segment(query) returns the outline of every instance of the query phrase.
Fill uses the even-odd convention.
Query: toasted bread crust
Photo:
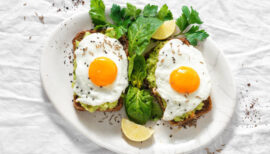
[[[75,53],[76,47],[76,40],[79,41],[81,41],[83,38],[86,32],[94,33],[98,32],[102,32],[100,31],[99,31],[91,29],[92,30],[88,30],[82,31],[76,34],[72,41],[73,47],[73,55],[75,60],[76,56]],[[118,102],[117,106],[111,109],[107,109],[107,110],[101,112],[108,112],[117,111],[121,109],[123,105],[123,99],[121,96],[118,101]],[[75,109],[79,111],[85,111],[85,110],[78,101],[77,103],[76,100],[78,96],[75,94],[74,93],[73,100],[73,104]],[[127,55],[128,53],[128,42],[126,38],[127,37],[123,37],[118,40],[122,43],[122,44]],[[100,111],[99,109],[95,111]]]
[[[192,115],[188,118],[183,121],[181,121],[177,122],[173,120],[169,122],[173,125],[176,125],[180,127],[190,126],[194,126],[195,125],[196,127],[196,121],[203,115],[209,112],[212,108],[212,102],[210,97],[208,97],[208,99],[204,101],[203,100],[204,105],[202,109],[195,112],[196,113]]]
[[[202,109],[195,112],[196,113],[192,115],[188,118],[183,121],[178,121],[180,122],[173,121],[175,120],[170,121],[170,124],[175,125],[181,127],[189,126],[193,126],[197,124],[196,123],[197,119],[198,119],[203,115],[209,112],[212,108],[212,102],[210,96],[209,96],[207,100],[203,101],[204,105]],[[163,111],[165,111],[165,108],[163,104],[162,99],[157,92],[155,88],[152,88],[152,93],[156,98]]]

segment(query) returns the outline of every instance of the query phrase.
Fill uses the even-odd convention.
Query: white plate
[[[202,52],[208,64],[208,68],[212,78],[213,85],[211,94],[213,105],[212,111],[205,115],[203,118],[199,119],[196,128],[181,129],[173,128],[171,129],[168,123],[159,120],[156,125],[154,122],[147,123],[155,129],[155,134],[150,140],[140,143],[136,143],[128,141],[122,136],[120,124],[121,117],[126,117],[125,113],[123,109],[121,111],[113,113],[97,113],[79,112],[74,109],[72,102],[73,92],[71,88],[71,84],[72,76],[68,76],[72,71],[73,67],[70,63],[72,60],[72,46],[71,42],[76,33],[85,30],[93,28],[87,11],[74,16],[66,20],[57,27],[50,37],[41,58],[41,75],[43,84],[46,92],[49,98],[61,115],[77,128],[81,132],[91,140],[99,145],[116,152],[123,153],[178,153],[189,152],[205,146],[221,133],[230,121],[235,107],[235,88],[230,70],[222,52],[210,37],[198,47]]]

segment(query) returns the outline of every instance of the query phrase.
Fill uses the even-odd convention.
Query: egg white
[[[103,34],[99,33],[94,33],[87,36],[80,42],[78,47],[75,52],[77,67],[75,72],[76,76],[75,84],[73,88],[74,92],[79,96],[75,101],[94,106],[100,105],[106,103],[111,103],[117,101],[128,85],[127,71],[128,63],[127,57],[123,48],[122,44],[116,39],[108,37]],[[112,84],[103,87],[97,86],[90,80],[88,75],[89,67],[93,60],[98,57],[106,57],[112,60],[116,64],[117,68],[117,76],[115,80]]]
[[[185,113],[194,110],[201,102],[209,97],[211,89],[211,81],[210,76],[207,69],[206,63],[201,52],[192,46],[188,46],[178,39],[172,39],[165,44],[159,51],[157,67],[155,71],[156,83],[157,87],[157,91],[162,98],[166,101],[167,105],[163,116],[163,120],[169,121],[174,119],[174,117],[183,115]],[[181,66],[187,66],[192,68],[196,71],[199,76],[200,80],[200,84],[198,89],[194,92],[189,94],[183,94],[179,93],[172,88],[169,81],[171,72]]]

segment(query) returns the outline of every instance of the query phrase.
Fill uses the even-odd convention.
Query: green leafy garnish
[[[155,121],[156,120],[157,120],[161,119],[163,115],[163,111],[161,107],[157,101],[153,101],[152,105],[151,118],[151,119]]]
[[[201,30],[191,33],[186,33],[185,35],[187,39],[190,43],[191,44],[195,46],[196,46],[198,41],[202,41],[208,37],[210,35],[206,32],[204,31],[206,30]]]
[[[150,42],[150,40],[152,36],[162,23],[162,21],[156,18],[148,17],[150,18],[140,17],[136,20],[136,21],[131,24],[128,30],[129,49],[129,53],[131,56],[135,54],[141,55],[144,51],[147,46]]]
[[[193,24],[197,24],[199,25],[203,23],[200,18],[199,15],[199,13],[191,7],[190,10],[187,6],[183,6],[182,9],[182,15],[177,19],[176,23],[179,28],[181,32],[180,34],[184,34],[187,39],[190,43],[192,45],[196,46],[198,42],[198,41],[202,41],[208,37],[209,35],[205,30],[201,30],[200,31],[199,26],[195,26],[193,25],[187,32],[187,28],[191,25]]]
[[[128,116],[130,120],[134,121],[136,123],[141,124],[145,124],[151,117],[151,113],[153,98],[148,90],[141,90],[135,87],[130,86],[128,89],[128,91],[125,97],[125,103],[124,103],[127,115]]]
[[[167,5],[165,4],[164,4],[159,11],[157,15],[157,16],[159,19],[164,21],[168,20],[172,20],[173,18],[173,16],[170,10],[169,10]]]
[[[105,33],[106,36],[110,36],[109,37],[118,39],[122,36],[127,32],[127,29],[122,26],[117,26],[119,27],[115,26],[112,25],[112,28],[108,28]]]
[[[155,17],[157,14],[158,6],[154,5],[151,5],[149,4],[145,6],[143,12],[143,16],[148,17]]]
[[[183,15],[179,17],[176,21],[176,23],[182,33],[187,27],[188,25],[188,23],[187,19],[184,14],[181,14]]]
[[[110,16],[113,21],[116,25],[121,25],[122,23],[122,22],[124,15],[125,11],[122,9],[121,11],[121,7],[119,5],[115,4],[113,4],[111,10]]]
[[[146,70],[146,63],[144,57],[144,56],[135,54],[130,58],[129,59],[129,63],[128,74],[129,80],[133,86],[139,87],[140,89],[143,84],[143,82],[147,75]]]
[[[107,23],[105,13],[105,6],[102,0],[91,0],[90,8],[91,8],[89,12],[91,18],[93,23],[95,24],[93,25],[105,25]]]
[[[129,3],[127,3],[127,7],[125,9],[124,7],[125,17],[135,18],[133,19],[135,19],[140,15],[141,11],[141,9],[137,9],[136,6],[133,5]]]

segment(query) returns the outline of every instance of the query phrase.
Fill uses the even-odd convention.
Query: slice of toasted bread
[[[94,33],[98,32],[102,32],[100,31],[99,31],[91,29],[92,30],[88,30],[82,31],[76,34],[72,41],[73,47],[73,52],[74,60],[76,57],[75,53],[76,47],[76,41],[81,41],[83,38],[86,32]],[[110,109],[108,109],[102,112],[108,112],[117,111],[121,109],[123,105],[123,99],[121,96],[118,101],[117,107],[116,105],[114,108]],[[73,100],[73,104],[75,109],[81,111],[85,111],[85,110],[78,101],[77,103],[76,100],[78,96],[74,93]],[[123,46],[123,47],[125,51],[127,55],[128,53],[128,42],[126,38],[127,37],[121,37],[119,40]],[[99,111],[99,109],[95,110],[98,111]]]
[[[197,111],[188,118],[183,121],[178,121],[180,122],[173,121],[175,120],[170,121],[170,124],[175,125],[181,127],[192,126],[196,126],[196,121],[203,115],[209,112],[212,108],[212,102],[210,96],[209,96],[207,100],[203,101],[204,105],[202,109]],[[152,88],[152,94],[155,96],[163,111],[165,111],[165,108],[163,104],[162,98],[161,98],[156,90],[156,88]],[[189,41],[185,38],[177,38],[180,40],[185,44],[189,46],[190,45]]]

